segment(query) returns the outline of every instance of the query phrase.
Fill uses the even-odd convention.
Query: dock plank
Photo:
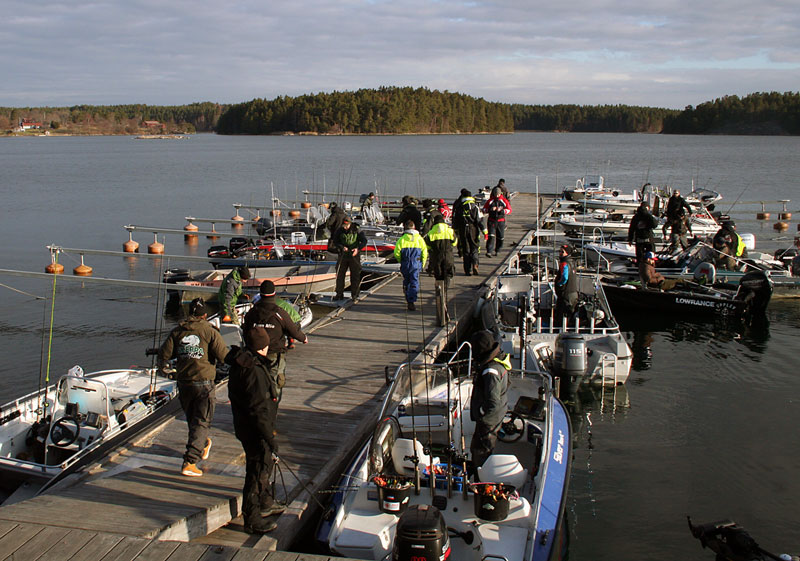
[[[45,551],[52,547],[54,543],[62,539],[69,531],[70,529],[54,527],[44,527],[31,538],[30,538],[9,557],[9,559],[16,559],[28,561],[35,560]],[[0,552],[6,551],[0,544]]]
[[[74,555],[92,539],[97,534],[93,532],[89,532],[73,529],[55,543],[38,557],[37,561],[62,561],[68,559]]]
[[[36,524],[22,524],[16,526],[13,530],[5,534],[0,540],[0,554],[5,559],[10,559],[14,558],[14,553],[43,530],[43,526]],[[21,557],[16,558],[21,560]]]
[[[102,557],[101,561],[133,561],[144,549],[150,543],[147,539],[129,536],[126,536],[104,556]]]
[[[173,553],[169,556],[169,561],[198,561],[206,552],[209,546],[189,543],[180,543]]]
[[[148,544],[135,558],[136,561],[165,561],[173,554],[180,544],[178,542],[153,540],[148,542]]]
[[[123,539],[123,536],[110,534],[104,534],[98,533],[93,537],[78,551],[68,560],[71,561],[95,561],[103,557]]]

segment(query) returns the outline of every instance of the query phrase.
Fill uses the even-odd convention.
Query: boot
[[[477,275],[479,275],[478,267],[477,265],[473,265],[472,272],[472,274]]]
[[[244,523],[244,530],[249,534],[265,534],[277,528],[277,522],[261,519],[252,523]]]

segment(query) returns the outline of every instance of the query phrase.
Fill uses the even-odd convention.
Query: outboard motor
[[[263,236],[267,233],[272,231],[274,227],[274,222],[272,218],[267,216],[259,218],[255,223],[255,229],[259,236]]]
[[[229,248],[231,256],[235,255],[236,251],[250,244],[250,242],[247,238],[243,237],[232,237],[229,242]]]
[[[748,303],[747,314],[749,318],[760,316],[765,313],[773,291],[773,282],[764,271],[757,270],[749,272],[742,276],[739,283],[739,288],[734,299],[744,301]]]
[[[450,558],[451,548],[448,532],[444,519],[439,509],[431,505],[420,504],[422,505],[411,505],[400,517],[397,523],[396,532],[391,561],[444,561]]]
[[[209,258],[228,258],[232,257],[228,246],[222,245],[215,245],[208,248],[207,254]]]
[[[556,339],[554,369],[561,378],[562,390],[568,392],[567,395],[574,395],[586,374],[588,367],[588,358],[586,342],[583,336],[575,333],[560,333]]]

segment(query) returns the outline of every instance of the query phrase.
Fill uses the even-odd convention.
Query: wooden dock
[[[133,550],[143,545],[130,559],[157,559],[165,546],[147,540],[193,541],[191,552],[173,557],[183,546],[175,545],[169,559],[327,559],[303,554],[284,557],[266,557],[266,551],[288,550],[319,512],[327,490],[335,484],[352,454],[370,433],[386,390],[385,373],[421,354],[434,358],[455,338],[461,339],[470,327],[473,307],[483,284],[508,256],[512,246],[536,225],[537,197],[522,193],[513,199],[502,255],[480,260],[480,276],[464,276],[461,259],[456,259],[456,276],[450,286],[448,307],[452,322],[442,329],[436,326],[433,278],[423,275],[417,311],[407,311],[400,276],[389,277],[347,306],[315,321],[309,329],[309,345],[299,345],[287,355],[287,381],[278,417],[278,434],[284,490],[278,477],[278,499],[286,498],[289,508],[278,519],[278,529],[263,537],[245,534],[239,516],[244,472],[243,452],[233,433],[232,417],[225,386],[217,390],[217,407],[211,434],[213,445],[210,458],[199,465],[206,472],[202,478],[186,478],[179,473],[188,430],[182,417],[171,418],[109,457],[105,462],[54,487],[50,492],[0,509],[0,560],[8,552],[3,543],[20,543],[15,551],[27,551],[31,543],[59,541],[75,532],[86,539],[87,552],[76,551],[74,559],[108,559],[112,549]],[[98,540],[110,548],[89,546]],[[26,540],[13,536],[30,535]]]

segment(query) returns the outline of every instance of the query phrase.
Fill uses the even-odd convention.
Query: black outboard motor
[[[584,337],[575,333],[562,333],[557,336],[555,347],[554,369],[561,378],[561,389],[569,395],[575,395],[588,369],[588,351]]]
[[[735,297],[736,300],[744,301],[748,304],[746,313],[749,318],[757,317],[764,315],[773,291],[773,282],[764,271],[757,270],[749,272],[742,276],[739,283],[739,288]]]
[[[251,241],[244,237],[232,237],[229,243],[229,247],[230,255],[233,256],[235,255],[236,251],[252,243]]]
[[[274,225],[274,220],[270,217],[260,217],[255,223],[255,229],[259,236],[263,236],[268,233],[273,231]]]
[[[444,561],[450,558],[451,550],[450,540],[444,518],[439,509],[431,505],[411,505],[400,517],[397,524],[395,540],[392,555],[392,561]]]

